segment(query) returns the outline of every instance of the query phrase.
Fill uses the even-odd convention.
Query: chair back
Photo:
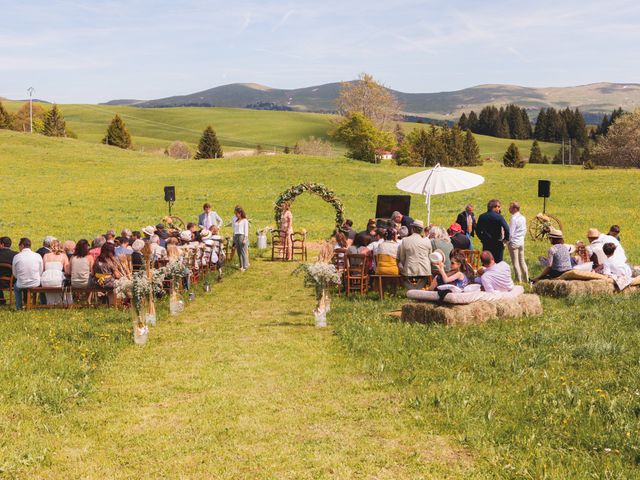
[[[482,253],[478,250],[460,250],[464,255],[467,262],[473,269],[475,272],[479,269],[481,265],[480,254]]]
[[[301,260],[305,261],[307,260],[306,237],[306,232],[293,232],[290,236],[290,240],[291,246],[292,256],[299,255]]]
[[[347,248],[339,248],[334,250],[334,254],[332,258],[332,262],[339,273],[342,273],[346,271],[346,256]]]
[[[350,277],[363,277],[367,276],[367,263],[368,258],[367,255],[361,254],[347,254],[347,261],[346,265],[347,271],[347,275]]]

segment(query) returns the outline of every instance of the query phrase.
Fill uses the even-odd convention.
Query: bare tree
[[[595,164],[623,167],[640,167],[640,108],[636,108],[632,113],[626,113],[617,118],[615,122],[610,126],[605,137],[598,142],[593,151],[593,160]]]
[[[191,158],[192,153],[188,145],[181,141],[174,141],[165,149],[165,154],[171,157],[178,159],[187,159]]]
[[[358,80],[351,82],[343,82],[337,100],[337,107],[340,114],[344,116],[348,116],[353,113],[360,113],[371,121],[376,128],[389,131],[393,128],[394,123],[400,118],[401,106],[396,98],[389,89],[375,80],[371,75],[364,73],[359,76]]]
[[[334,154],[333,148],[331,144],[313,136],[311,136],[307,139],[302,139],[297,142],[293,150],[294,154],[310,155],[317,156],[333,156]]]

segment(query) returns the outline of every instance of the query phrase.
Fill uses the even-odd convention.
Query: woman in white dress
[[[248,244],[249,226],[247,218],[243,208],[238,206],[235,210],[235,220],[233,223],[233,232],[234,234],[233,241],[235,248],[238,253],[240,266],[240,271],[243,272],[249,267]]]
[[[52,240],[50,247],[50,252],[44,255],[43,259],[44,267],[44,271],[41,277],[41,287],[58,287],[62,289],[65,279],[65,275],[69,274],[69,260],[59,240]],[[52,293],[46,292],[47,305],[62,304],[62,292],[58,293]]]

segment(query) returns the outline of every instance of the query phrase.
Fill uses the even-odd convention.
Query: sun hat
[[[411,223],[411,227],[418,227],[424,229],[424,223],[420,220],[415,220]]]
[[[588,232],[587,233],[587,238],[599,238],[601,234],[601,232],[596,228],[589,228]]]
[[[444,256],[442,252],[443,251],[437,250],[429,254],[429,260],[433,263],[443,263],[444,261]]]
[[[208,229],[203,229],[200,233],[200,237],[203,241],[210,238],[212,235],[211,231],[207,230]]]
[[[453,233],[461,233],[462,231],[462,227],[457,223],[453,223],[449,228],[449,230]]]
[[[191,231],[187,230],[183,230],[180,234],[180,239],[187,242],[192,240],[192,235]]]
[[[203,243],[208,246],[210,246],[210,247],[214,245],[214,241],[210,239],[205,239]]]
[[[558,239],[559,238],[563,238],[563,233],[561,230],[553,228],[551,228],[549,232],[549,237]]]
[[[150,225],[147,226],[143,228],[143,233],[149,236],[155,234],[156,228]]]

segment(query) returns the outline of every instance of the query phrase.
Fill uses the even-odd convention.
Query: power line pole
[[[562,152],[562,164],[564,167],[565,163],[565,155],[564,140],[564,136],[562,139],[562,148],[561,146]]]
[[[29,103],[30,123],[30,133],[33,133],[33,127],[32,108],[32,100],[33,92],[36,90],[32,87],[29,87],[27,91],[28,91],[30,98]]]

